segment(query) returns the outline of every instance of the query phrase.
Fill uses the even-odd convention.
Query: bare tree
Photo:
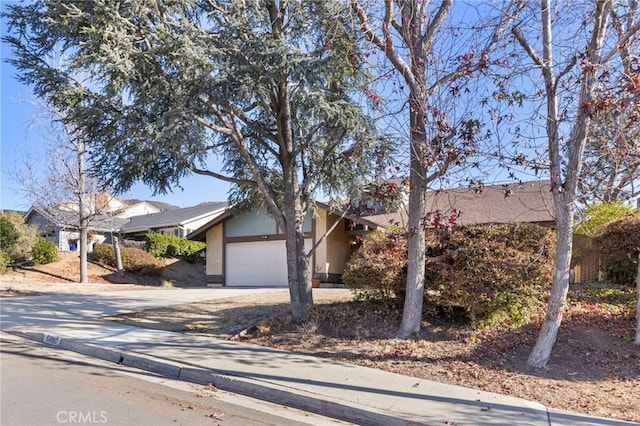
[[[593,125],[585,147],[583,166],[584,171],[579,183],[579,189],[586,203],[593,200],[607,203],[632,199],[640,193],[640,112],[637,107],[640,96],[640,71],[637,45],[628,42],[617,47],[620,66],[613,69],[609,66],[603,82],[596,89],[595,100],[591,109]],[[611,26],[617,37],[623,37],[626,29],[634,25],[638,4],[631,1],[626,15],[621,15],[613,8],[611,15]]]
[[[23,191],[34,205],[46,213],[58,223],[77,230],[79,234],[78,245],[80,261],[80,283],[88,283],[88,235],[95,219],[102,209],[98,195],[100,184],[91,174],[91,169],[87,163],[87,143],[81,132],[62,120],[63,112],[51,113],[52,121],[50,144],[47,148],[46,171],[42,174],[41,164],[34,164],[28,160],[24,163],[24,170],[17,178]]]
[[[574,221],[578,185],[582,170],[583,153],[592,123],[592,109],[598,80],[606,70],[605,65],[617,54],[617,47],[634,40],[640,26],[634,16],[627,27],[614,41],[607,31],[615,4],[609,0],[597,0],[592,3],[570,4],[574,13],[569,16],[553,9],[551,0],[541,0],[539,14],[533,12],[530,22],[538,22],[533,27],[525,28],[527,22],[525,18],[511,30],[519,44],[530,59],[541,72],[540,92],[546,105],[546,110],[543,116],[548,149],[551,181],[556,215],[557,243],[551,292],[546,314],[541,327],[537,342],[528,359],[529,366],[540,368],[547,364],[562,320],[568,290]],[[536,26],[541,34],[541,42],[537,44],[533,36]],[[567,4],[553,4],[556,8],[567,7]]]
[[[489,58],[505,29],[512,23],[521,7],[521,2],[506,3],[498,13],[487,34],[481,35],[473,43],[452,35],[459,32],[477,32],[484,25],[480,21],[471,23],[465,29],[449,27],[445,24],[451,17],[452,1],[446,0],[434,5],[429,0],[386,0],[381,11],[362,0],[352,0],[351,4],[365,38],[381,51],[408,87],[408,96],[403,100],[408,106],[409,113],[408,146],[410,167],[409,175],[408,264],[406,293],[402,322],[396,334],[397,338],[406,338],[420,330],[422,314],[425,272],[425,244],[426,192],[429,185],[444,175],[451,166],[464,162],[472,151],[480,124],[471,111],[462,114],[463,107],[456,108],[458,95],[470,89],[466,85],[473,73],[486,72],[489,66]],[[371,9],[383,16],[375,21]],[[449,43],[446,47],[440,43]]]

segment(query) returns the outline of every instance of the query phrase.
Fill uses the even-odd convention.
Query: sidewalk
[[[208,289],[164,292],[127,292],[91,295],[44,296],[2,299],[0,320],[3,331],[40,341],[64,349],[150,371],[173,378],[204,384],[210,383],[221,389],[364,425],[448,424],[457,425],[626,425],[630,423],[546,409],[543,405],[516,398],[394,374],[386,372],[244,343],[134,327],[100,321],[101,316],[171,304],[231,296],[226,290]]]

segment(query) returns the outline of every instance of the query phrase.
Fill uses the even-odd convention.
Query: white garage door
[[[230,243],[226,245],[226,264],[225,273],[227,286],[288,287],[287,278],[286,249],[284,240],[275,241],[236,243]],[[311,246],[311,239],[305,241],[308,250]]]
[[[234,243],[226,244],[226,286],[272,286],[287,287],[287,271],[285,241],[267,241],[266,242]]]

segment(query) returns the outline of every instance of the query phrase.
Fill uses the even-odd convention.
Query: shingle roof
[[[223,213],[227,206],[227,202],[207,202],[191,207],[167,210],[156,213],[131,217],[128,223],[119,228],[121,233],[128,233],[145,231],[150,229],[181,225],[183,224],[217,212]]]
[[[27,214],[28,216],[31,212],[35,212],[41,215],[49,221],[59,227],[74,228],[79,228],[79,220],[78,213],[73,211],[63,210],[55,208],[51,209],[43,209],[33,206]],[[103,215],[93,215],[90,221],[89,229],[100,232],[111,232],[116,230],[126,223],[128,219],[124,219]]]
[[[492,223],[552,223],[555,219],[550,181],[535,181],[510,184],[486,186],[479,191],[473,188],[463,188],[428,192],[426,213],[438,211],[448,215],[454,208],[461,213],[457,223],[462,225]],[[408,215],[406,211],[402,212],[369,216],[357,219],[383,227],[395,224],[406,225]]]

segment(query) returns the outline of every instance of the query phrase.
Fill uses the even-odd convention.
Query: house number
[[[51,345],[58,346],[60,345],[61,339],[60,337],[54,335],[46,334],[45,333],[43,340],[43,342]]]

